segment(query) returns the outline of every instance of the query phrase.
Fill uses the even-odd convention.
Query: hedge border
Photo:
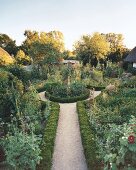
[[[54,149],[55,140],[56,136],[56,132],[58,124],[59,114],[59,104],[57,103],[51,102],[51,106],[50,115],[48,119],[44,134],[42,143],[41,147],[42,153],[41,152],[42,159],[40,163],[37,167],[37,170],[51,170],[52,164],[52,160]]]
[[[77,102],[77,110],[80,127],[80,130],[84,152],[86,160],[88,167],[89,170],[93,170],[96,165],[98,164],[97,155],[96,153],[97,149],[95,141],[95,133],[92,129],[90,124],[88,116],[86,112],[85,106],[84,102],[86,101],[81,101]]]
[[[73,103],[79,101],[81,101],[87,99],[90,95],[90,90],[88,89],[86,89],[85,93],[79,96],[65,98],[57,97],[54,96],[49,94],[48,92],[45,92],[45,96],[48,97],[49,100],[54,102],[65,103]]]
[[[89,89],[93,89],[94,87],[95,91],[101,91],[105,89],[107,87],[103,86],[97,86],[87,85],[88,90]]]

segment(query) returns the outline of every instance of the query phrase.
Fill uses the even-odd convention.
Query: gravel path
[[[55,145],[53,157],[53,161],[52,170],[87,170],[87,166],[84,154],[83,149],[81,138],[79,125],[77,112],[76,111],[76,103],[66,103],[64,104],[60,104],[60,112],[57,130]],[[88,100],[94,98],[100,94],[102,92],[98,91],[93,91],[93,92],[90,98],[88,98]],[[38,93],[41,100],[45,101],[47,100],[45,97],[45,92]]]
[[[53,163],[52,170],[87,170],[87,167],[83,150],[80,133],[78,118],[78,116],[76,112],[76,103],[71,103],[69,104],[60,104],[60,113],[58,125],[56,138],[55,147],[53,158]]]

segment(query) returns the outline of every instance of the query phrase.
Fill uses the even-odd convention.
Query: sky
[[[112,32],[119,33],[123,34],[124,38],[124,44],[129,48],[133,48],[136,44],[136,24],[135,20],[136,12],[136,0],[0,0],[0,33],[4,33],[10,36],[14,40],[16,40],[17,46],[21,44],[25,38],[23,34],[25,30],[29,30],[42,31],[47,32],[55,30],[61,31],[64,35],[66,48],[71,50],[73,45],[75,41],[79,40],[82,35],[87,34],[91,34],[95,32],[106,33]]]

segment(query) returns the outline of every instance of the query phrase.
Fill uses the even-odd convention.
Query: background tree
[[[82,62],[83,60],[83,64],[89,63],[94,66],[96,66],[98,61],[105,60],[108,53],[110,49],[109,47],[109,43],[106,40],[104,36],[103,36],[99,33],[94,33],[93,36],[89,35],[82,36],[82,37],[75,45],[75,51],[79,59],[81,59]]]
[[[41,32],[40,35],[40,42],[47,44],[53,44],[53,46],[61,52],[63,52],[65,48],[64,41],[64,37],[62,32],[58,31],[51,31],[47,33],[45,32]]]
[[[4,34],[0,34],[0,47],[4,49],[6,51],[11,55],[14,55],[15,57],[18,47],[16,45],[16,44],[15,40],[12,40],[8,35]]]
[[[40,32],[28,30],[26,30],[24,34],[26,38],[24,42],[22,44],[21,49],[27,54],[29,54],[29,50],[31,49],[31,45],[36,42],[38,42],[42,44],[52,44],[59,52],[63,52],[64,50],[64,38],[63,33],[62,33],[59,31],[44,32]]]
[[[16,57],[15,58],[17,62],[17,64],[26,65],[30,64],[31,62],[31,60],[29,56],[28,55],[24,55],[26,54],[21,50],[20,49],[17,53]]]
[[[52,45],[54,44],[46,44],[38,42],[36,42],[32,44],[29,53],[33,60],[33,64],[38,65],[40,67],[45,64],[51,64],[59,61],[60,57],[61,57],[61,53]]]
[[[24,54],[27,54],[28,55],[30,48],[32,44],[33,43],[37,41],[39,41],[39,37],[38,32],[29,30],[25,30],[24,35],[26,38],[22,44],[20,48],[21,49],[26,53]]]
[[[101,34],[104,35],[104,36],[109,43],[110,47],[110,51],[108,55],[108,59],[113,62],[118,62],[122,60],[126,55],[126,53],[128,50],[125,46],[123,42],[124,39],[122,34],[109,33],[107,34]]]

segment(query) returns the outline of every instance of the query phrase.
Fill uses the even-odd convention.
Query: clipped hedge
[[[42,145],[41,148],[42,152],[41,155],[43,159],[42,159],[40,163],[37,167],[37,170],[50,170],[52,165],[52,159],[54,150],[54,146],[56,134],[57,127],[58,123],[59,115],[59,104],[52,102],[51,101],[51,106],[50,115],[48,119],[44,134],[43,139]]]
[[[90,89],[95,89],[95,91],[101,91],[105,89],[107,87],[103,86],[97,86],[87,85],[87,88]]]
[[[90,125],[88,116],[86,112],[84,101],[80,101],[78,102],[77,103],[77,110],[79,119],[80,129],[82,141],[83,146],[84,150],[84,152],[86,159],[88,167],[89,170],[97,169],[95,168],[96,166],[98,161],[97,160],[96,147],[95,138],[95,134],[93,130],[92,130]]]
[[[71,103],[83,100],[87,99],[90,95],[90,90],[86,89],[85,93],[79,96],[69,97],[64,98],[58,97],[51,95],[50,94],[46,92],[45,95],[47,98],[48,96],[48,99],[54,102],[65,103]]]

